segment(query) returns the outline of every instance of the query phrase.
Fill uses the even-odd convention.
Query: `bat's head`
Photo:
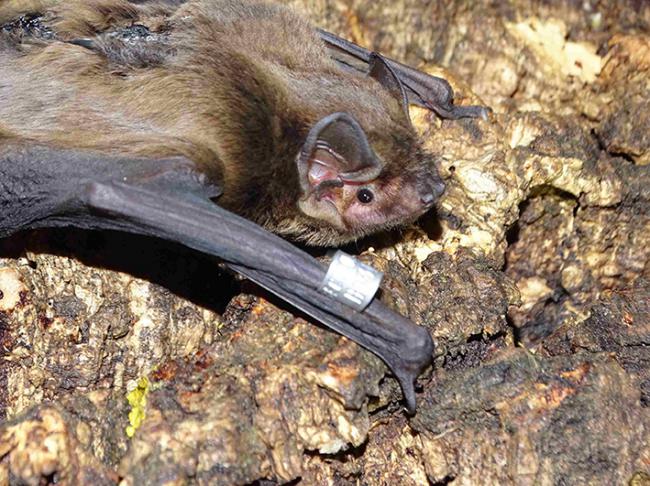
[[[299,210],[320,227],[321,234],[324,227],[329,229],[325,244],[341,244],[367,234],[413,221],[432,207],[444,190],[444,185],[428,155],[421,151],[417,143],[400,143],[390,134],[385,134],[392,146],[383,152],[390,153],[392,160],[384,160],[373,149],[363,129],[351,115],[340,112],[326,116],[313,126],[297,158],[298,173],[302,194],[298,202]]]

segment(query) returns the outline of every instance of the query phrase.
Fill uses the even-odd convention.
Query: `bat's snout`
[[[440,198],[444,192],[446,187],[443,181],[438,179],[439,180],[434,180],[432,184],[432,189],[436,200]]]
[[[418,194],[420,199],[420,203],[427,209],[431,208],[444,192],[445,188],[445,184],[439,179],[432,174],[429,178],[421,183],[418,188]]]
[[[424,193],[420,193],[420,201],[424,206],[428,208],[432,206],[434,203],[436,198],[432,192],[428,192]]]

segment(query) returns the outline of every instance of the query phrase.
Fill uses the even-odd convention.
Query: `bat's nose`
[[[420,194],[420,199],[421,203],[425,206],[428,207],[432,206],[435,201],[435,197],[433,193],[431,192],[426,192],[428,193]]]
[[[440,198],[444,192],[446,187],[443,181],[438,179],[437,179],[433,181],[432,186],[433,192],[436,199]]]
[[[441,196],[445,189],[444,183],[439,179],[435,177],[431,177],[425,183],[420,185],[419,192],[420,201],[427,209],[431,207],[440,196]]]

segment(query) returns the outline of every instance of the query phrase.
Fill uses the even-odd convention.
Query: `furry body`
[[[377,230],[412,220],[422,213],[420,205],[402,202],[420,180],[436,177],[431,159],[423,152],[398,99],[373,78],[344,71],[332,61],[313,27],[290,9],[277,5],[227,0],[130,2],[123,0],[53,1],[9,2],[0,7],[0,74],[0,125],[15,136],[55,146],[153,158],[182,155],[192,160],[223,189],[217,203],[276,232],[315,244],[338,244]],[[376,203],[351,224],[332,224],[316,210],[308,215],[297,204],[305,198],[296,168],[296,158],[310,130],[319,120],[334,112],[348,112],[358,121],[382,165],[380,177],[371,182],[379,193]],[[17,18],[31,14],[33,29],[16,26]],[[93,50],[84,45],[84,40],[91,39]]]

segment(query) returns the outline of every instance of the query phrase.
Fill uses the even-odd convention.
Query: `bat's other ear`
[[[368,75],[372,78],[376,80],[395,97],[401,105],[406,118],[410,125],[409,104],[407,95],[402,83],[392,67],[390,66],[385,58],[376,52],[371,52],[369,60],[369,71]]]
[[[327,186],[342,186],[346,181],[353,182],[367,182],[373,180],[381,173],[382,167],[381,162],[373,151],[361,126],[351,115],[343,112],[338,112],[325,117],[315,124],[310,131],[298,157],[297,164],[301,187],[304,193],[310,193],[317,188]]]

